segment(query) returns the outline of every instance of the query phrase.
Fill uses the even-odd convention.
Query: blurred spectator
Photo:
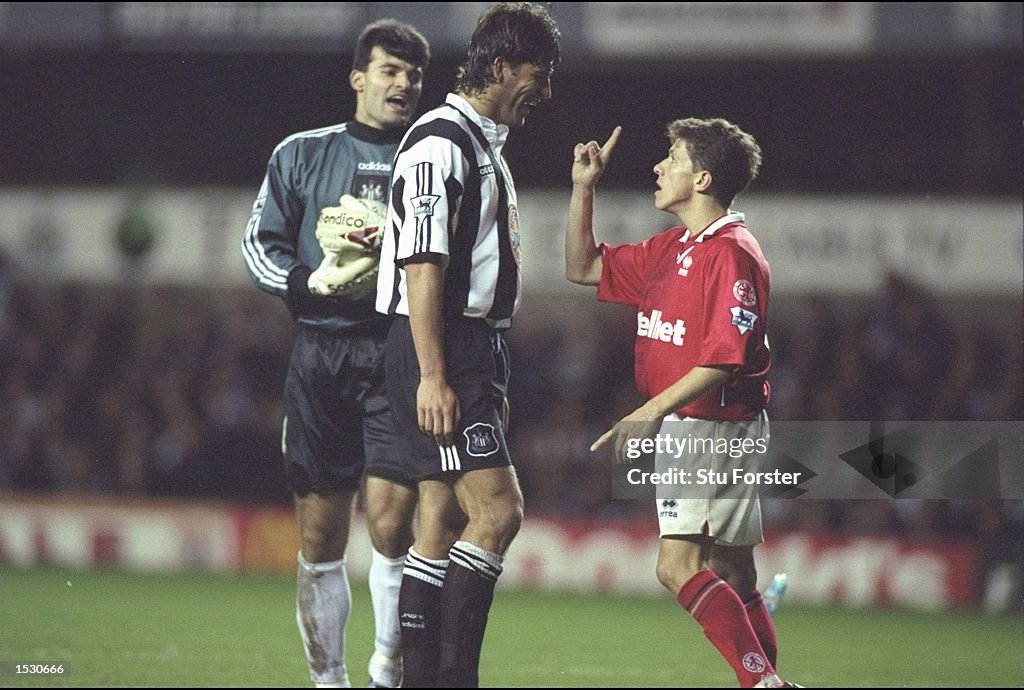
[[[281,396],[293,325],[282,307],[243,290],[214,292],[176,287],[150,287],[132,293],[116,287],[40,284],[15,273],[10,262],[0,258],[0,489],[192,496],[287,503],[280,461]],[[775,357],[771,414],[776,420],[1021,420],[1022,414],[1020,333],[1006,328],[1002,303],[971,305],[972,321],[952,320],[933,297],[894,274],[877,300],[815,297],[790,300],[774,319],[770,336]],[[522,484],[531,515],[647,517],[649,505],[610,500],[610,472],[606,458],[589,453],[589,444],[637,400],[631,369],[632,314],[583,308],[571,297],[544,297],[510,333],[516,355],[509,441],[521,463]],[[800,501],[771,501],[765,509],[768,528],[830,530],[850,533],[969,538],[982,550],[982,577],[1020,589],[1024,526],[1020,501]]]

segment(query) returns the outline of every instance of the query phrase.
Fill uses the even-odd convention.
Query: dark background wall
[[[665,154],[664,124],[680,116],[724,116],[737,122],[756,135],[768,155],[756,190],[831,193],[903,193],[1018,196],[1022,186],[1023,59],[1016,51],[979,51],[944,55],[907,54],[866,57],[753,60],[569,60],[553,79],[554,98],[533,114],[524,130],[512,138],[507,154],[522,187],[562,185],[569,153],[575,141],[606,137],[616,123],[625,126],[625,136],[607,184],[627,188],[648,188],[654,183],[650,168]],[[87,184],[256,185],[273,146],[288,133],[348,119],[355,105],[347,82],[350,54],[215,53],[194,54],[63,50],[0,53],[0,185]],[[461,58],[451,52],[437,55],[428,73],[420,113],[442,101]]]

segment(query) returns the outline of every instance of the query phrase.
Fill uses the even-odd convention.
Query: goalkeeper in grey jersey
[[[313,681],[322,686],[348,687],[343,645],[351,598],[344,562],[353,503],[365,470],[365,504],[374,552],[369,581],[376,623],[376,645],[369,669],[373,685],[397,687],[401,678],[397,602],[405,553],[412,542],[411,523],[416,499],[415,482],[403,472],[395,447],[395,434],[384,388],[384,347],[390,321],[374,311],[379,240],[394,153],[419,101],[423,73],[429,60],[429,45],[414,27],[387,19],[367,26],[359,37],[348,82],[357,95],[356,114],[350,122],[291,135],[274,150],[241,245],[247,268],[258,288],[283,298],[299,326],[285,383],[285,414],[282,443],[287,480],[295,500],[299,526],[297,617]]]

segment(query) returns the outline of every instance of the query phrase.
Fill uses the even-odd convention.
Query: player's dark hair
[[[540,4],[527,2],[503,2],[493,4],[481,15],[472,36],[466,60],[459,69],[456,79],[455,90],[460,93],[471,94],[480,93],[493,81],[492,64],[496,58],[501,57],[512,66],[530,63],[547,69],[550,75],[560,62],[560,31],[547,9]]]
[[[352,69],[365,72],[369,64],[373,47],[378,46],[391,55],[422,69],[426,69],[430,59],[430,47],[425,37],[412,25],[389,19],[381,19],[366,26],[359,36],[354,53]]]
[[[673,145],[680,140],[684,141],[695,171],[707,171],[711,173],[712,181],[708,192],[727,210],[737,195],[744,190],[757,175],[762,161],[761,149],[754,137],[728,121],[720,118],[705,119],[697,118],[678,119],[668,125],[667,134]]]

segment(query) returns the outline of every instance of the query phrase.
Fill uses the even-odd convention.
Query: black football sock
[[[403,666],[402,688],[438,688],[442,586],[449,561],[426,559],[411,548],[407,555],[399,598],[399,612]]]
[[[441,650],[439,682],[447,687],[478,687],[480,652],[497,578],[502,569],[501,556],[460,540],[453,547],[450,553],[451,562],[444,583],[441,602]]]

